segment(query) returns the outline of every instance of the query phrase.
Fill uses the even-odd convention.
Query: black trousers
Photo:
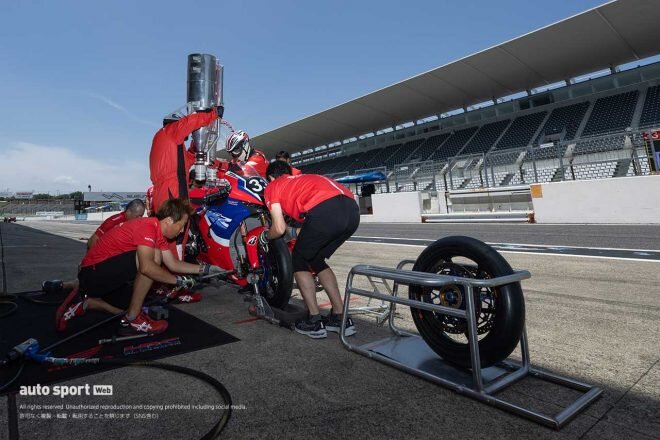
[[[324,260],[330,258],[341,245],[357,230],[360,220],[359,207],[352,198],[341,195],[322,202],[309,211],[306,215],[292,253],[293,271],[311,271],[318,273],[329,267]]]

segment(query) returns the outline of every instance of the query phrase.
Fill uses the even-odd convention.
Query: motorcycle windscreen
[[[248,162],[240,164],[243,174],[244,177],[257,177],[261,176],[260,174],[255,167],[252,162]]]

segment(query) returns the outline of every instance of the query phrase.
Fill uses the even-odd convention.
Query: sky
[[[602,4],[605,0],[526,0],[418,1],[372,0],[186,1],[98,1],[0,0],[0,183],[0,191],[33,191],[53,194],[84,190],[91,184],[93,191],[144,191],[149,185],[148,159],[151,142],[165,114],[185,105],[187,54],[213,53],[225,67],[224,84],[225,118],[236,128],[255,136],[581,12]]]

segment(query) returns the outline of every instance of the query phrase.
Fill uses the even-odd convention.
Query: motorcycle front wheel
[[[520,282],[494,288],[473,288],[481,367],[487,367],[507,358],[516,347],[521,337],[525,320],[524,301]],[[417,271],[469,278],[493,278],[513,273],[511,266],[499,253],[485,243],[470,237],[453,236],[441,239],[428,246],[416,260],[413,270]],[[434,351],[446,361],[464,368],[471,368],[467,320],[435,312],[411,308],[413,320],[421,336]],[[411,285],[409,289],[409,299],[466,310],[465,287],[458,285],[448,285],[441,288],[433,288]]]

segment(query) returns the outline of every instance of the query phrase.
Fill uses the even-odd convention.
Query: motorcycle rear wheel
[[[524,300],[520,282],[494,288],[474,288],[481,368],[485,368],[507,358],[516,347],[521,337],[525,320]],[[455,236],[441,239],[428,246],[416,260],[413,270],[417,271],[473,278],[493,278],[513,273],[511,266],[499,253],[485,243],[470,237]],[[425,342],[440,356],[446,361],[464,368],[471,368],[466,320],[434,312],[411,308],[411,312],[415,325]],[[410,285],[409,292],[410,299],[452,307],[465,309],[465,288],[456,285],[446,286],[440,289]]]
[[[293,285],[293,274],[291,256],[287,246],[283,239],[280,238],[269,242],[268,253],[263,256],[264,268],[264,272],[269,274],[266,283],[265,289],[261,289],[261,293],[271,306],[282,309],[288,304],[291,296]]]

